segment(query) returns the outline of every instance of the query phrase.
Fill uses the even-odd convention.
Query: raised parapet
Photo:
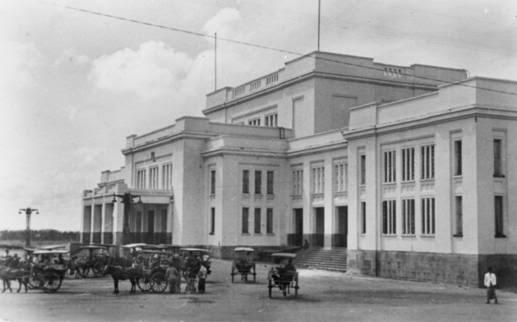
[[[121,170],[110,171],[112,170],[106,170],[101,172],[101,176],[100,183],[107,183],[122,180],[124,180],[123,174],[123,170],[124,168],[119,169]]]
[[[231,97],[233,93],[233,88],[231,87],[223,87],[206,95],[206,108],[211,108],[209,107],[220,105],[228,101]]]
[[[464,69],[457,69],[426,65],[418,64],[414,64],[409,67],[413,70],[414,76],[416,81],[420,83],[426,83],[434,85],[441,85],[461,81],[467,79],[468,75],[467,71]]]
[[[135,143],[135,138],[138,136],[135,134],[133,134],[126,137],[126,148],[130,148],[134,147]]]
[[[378,103],[376,102],[366,104],[350,108],[350,113],[349,130],[360,128],[364,128],[371,127],[375,126],[377,122],[377,107]]]
[[[85,189],[84,191],[83,189],[83,198],[91,198],[93,195],[93,190],[89,189]]]

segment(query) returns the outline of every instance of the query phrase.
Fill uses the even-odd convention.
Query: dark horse
[[[0,272],[0,277],[3,283],[3,287],[2,294],[7,290],[12,291],[10,281],[13,280],[17,280],[19,285],[17,293],[19,293],[23,285],[26,293],[28,290],[28,286],[30,271],[30,267],[27,265],[20,265],[20,267],[14,268],[1,267]]]
[[[135,293],[138,280],[142,275],[140,269],[130,267],[127,262],[122,259],[115,260],[115,259],[109,262],[105,267],[104,271],[104,275],[108,274],[112,276],[114,284],[114,294],[118,294],[119,292],[118,284],[119,280],[129,280],[131,284],[130,294]]]

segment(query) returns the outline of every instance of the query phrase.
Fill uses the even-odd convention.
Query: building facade
[[[515,184],[517,146],[508,140],[516,129],[517,103],[517,83],[483,78],[468,78],[465,70],[422,65],[398,66],[376,63],[370,58],[315,52],[286,63],[280,70],[236,87],[225,87],[208,94],[204,118],[182,117],[170,126],[142,135],[129,135],[124,151],[125,165],[118,171],[103,171],[98,187],[83,192],[82,242],[120,243],[133,242],[168,243],[181,246],[208,246],[223,258],[236,245],[270,248],[302,245],[306,239],[312,247],[348,247],[348,270],[386,277],[477,284],[481,273],[490,261],[504,270],[503,279],[517,272],[517,221],[510,215],[516,210]]]

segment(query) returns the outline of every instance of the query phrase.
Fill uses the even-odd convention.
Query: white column
[[[104,227],[106,224],[105,218],[106,216],[106,204],[104,198],[102,199],[101,218],[101,223],[100,232],[101,236],[100,239],[101,243],[104,243],[104,231],[105,233]]]
[[[333,168],[332,159],[328,158],[324,163],[324,228],[324,248],[328,249],[332,247],[332,237],[335,231],[335,225],[334,221],[335,215],[334,199],[333,192]]]
[[[95,202],[95,201],[92,197],[92,201],[90,215],[90,244],[93,243],[94,226]]]

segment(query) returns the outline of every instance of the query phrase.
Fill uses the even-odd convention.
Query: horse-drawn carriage
[[[272,256],[275,262],[280,264],[277,266],[273,266],[270,270],[268,274],[268,281],[269,297],[272,298],[272,289],[277,286],[284,296],[290,293],[290,289],[294,289],[294,296],[296,297],[298,294],[299,285],[298,282],[298,273],[292,263],[296,255],[292,253],[273,253]]]
[[[37,249],[33,251],[28,250],[31,253],[32,261],[28,283],[31,288],[42,289],[44,292],[51,293],[58,291],[61,286],[63,280],[68,269],[67,259],[69,252],[63,249]]]
[[[104,268],[108,262],[110,257],[109,250],[108,252],[109,246],[107,245],[101,245],[92,244],[88,245],[82,246],[72,255],[71,264],[70,262],[71,271],[74,271],[82,277],[84,278],[93,277],[98,277],[102,276]]]
[[[247,282],[248,280],[248,275],[253,275],[253,282],[256,282],[256,265],[254,259],[254,249],[249,247],[236,247],[234,250],[234,257],[231,270],[231,279],[233,284],[235,275],[240,274],[241,276],[241,280]]]
[[[165,275],[170,258],[173,255],[160,250],[144,249],[137,252],[137,261],[136,263],[142,271],[142,277],[137,281],[137,285],[142,292],[164,293],[167,288],[167,282]]]
[[[206,275],[210,274],[211,270],[210,251],[206,249],[198,248],[180,248],[180,257],[183,262],[182,272],[183,270],[183,276],[186,281],[186,292],[195,292],[196,289],[195,284],[196,278],[197,278],[202,266],[206,269]]]

